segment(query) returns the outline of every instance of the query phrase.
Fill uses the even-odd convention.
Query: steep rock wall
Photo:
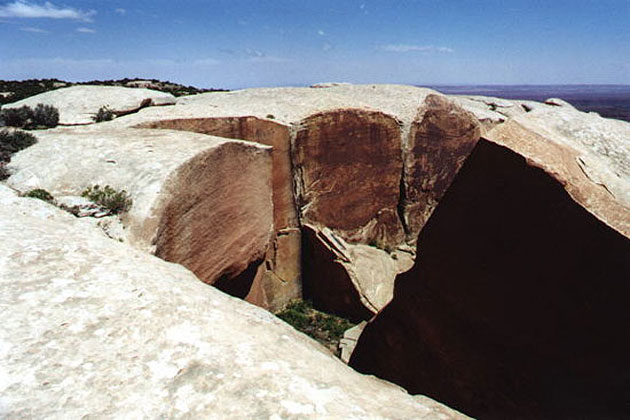
[[[446,98],[434,94],[428,95],[411,127],[405,152],[404,184],[402,188],[404,195],[401,205],[402,215],[410,238],[415,239],[459,170],[464,161],[472,151],[480,136],[480,124],[474,116]]]
[[[273,310],[278,309],[292,299],[301,297],[301,240],[298,217],[294,200],[289,128],[284,125],[271,121],[249,116],[241,117],[167,119],[143,124],[142,127],[188,131],[228,138],[247,140],[273,146],[271,183],[273,188],[274,226],[275,233],[264,259],[264,264],[259,265],[253,287],[246,293],[248,301]]]
[[[320,113],[309,117],[301,122],[293,144],[293,158],[302,221],[328,227],[336,231],[346,240],[364,243],[375,243],[381,246],[400,244],[404,239],[404,232],[397,214],[400,178],[402,171],[400,126],[397,120],[383,113],[356,109],[346,109]]]
[[[505,147],[482,140],[464,165],[419,236],[417,262],[412,270],[398,277],[393,301],[366,327],[352,356],[351,365],[362,372],[374,374],[404,386],[411,393],[425,393],[478,418],[619,418],[628,416],[628,390],[630,386],[630,341],[623,332],[630,328],[630,314],[627,310],[630,288],[630,240],[598,219],[573,200],[555,173],[531,165],[531,161]]]
[[[170,198],[161,215],[155,243],[156,247],[155,255],[169,261],[179,263],[188,268],[202,280],[211,284],[230,294],[243,298],[249,293],[256,271],[266,252],[272,230],[272,209],[269,200],[271,193],[271,164],[257,156],[258,151],[242,143],[228,143],[214,153],[196,157],[180,169],[165,189]]]

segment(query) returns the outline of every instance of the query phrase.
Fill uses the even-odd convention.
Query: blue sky
[[[396,1],[346,0],[257,0],[181,1],[143,0],[50,0],[0,0],[0,79],[13,79],[54,77],[71,80],[85,80],[130,77],[159,78],[202,87],[233,88],[261,86],[305,85],[317,82],[342,81],[357,83],[456,84],[560,84],[593,83],[630,84],[630,0],[503,0],[418,0]]]

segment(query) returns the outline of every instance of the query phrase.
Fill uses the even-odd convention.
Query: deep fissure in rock
[[[561,184],[541,169],[530,166],[523,157],[502,146],[482,140],[465,163],[419,236],[417,260],[413,270],[397,277],[394,300],[367,326],[351,359],[351,365],[361,372],[374,374],[403,386],[412,393],[425,394],[477,418],[622,418],[630,416],[630,335],[630,313],[627,309],[630,294],[630,241],[610,228],[572,200]]]

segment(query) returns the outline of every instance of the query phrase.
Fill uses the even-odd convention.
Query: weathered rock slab
[[[64,128],[38,133],[40,141],[34,146],[15,155],[9,168],[14,174],[7,183],[23,193],[34,188],[44,188],[54,196],[79,195],[88,187],[109,185],[118,191],[125,190],[133,201],[131,208],[122,218],[128,242],[137,248],[153,253],[169,261],[180,263],[193,271],[205,282],[213,284],[221,280],[223,289],[231,292],[230,282],[259,262],[265,256],[273,228],[273,213],[271,181],[271,148],[262,145],[191,133],[163,130],[134,129],[102,130],[94,127]],[[244,296],[250,290],[240,291],[252,283],[253,274],[239,280],[246,284],[238,287],[238,294]]]
[[[155,105],[169,105],[177,102],[172,94],[146,89],[140,89],[110,86],[75,86],[54,90],[36,95],[27,98],[4,106],[6,108],[29,106],[33,108],[40,103],[53,106],[60,111],[59,125],[72,125],[89,124],[94,122],[94,118],[100,108],[106,107],[120,115],[136,111],[144,107]]]
[[[198,281],[189,271],[104,237],[98,230],[88,228],[79,220],[40,201],[19,198],[0,186],[0,202],[13,204],[0,206],[0,318],[0,417],[13,418],[206,418],[293,419],[314,418],[383,419],[464,418],[460,414],[424,397],[412,397],[394,385],[354,372],[315,343],[265,311],[228,296]]]

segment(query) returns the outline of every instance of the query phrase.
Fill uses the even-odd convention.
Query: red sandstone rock
[[[405,188],[404,213],[410,237],[415,238],[425,223],[480,137],[480,126],[474,116],[443,96],[429,95],[420,109],[419,115],[412,124],[408,142],[408,149],[405,154]]]
[[[630,210],[582,171],[575,158],[588,151],[554,142],[511,122],[490,133],[496,143],[485,140],[479,142],[419,235],[417,261],[411,271],[398,277],[392,302],[365,328],[350,363],[361,372],[374,374],[404,386],[409,392],[430,395],[472,416],[483,418],[627,418],[627,391],[630,387],[630,341],[623,332],[630,328],[630,313],[626,310],[630,292],[630,241],[627,229]]]
[[[316,114],[302,121],[293,146],[294,150],[293,159],[302,221],[331,228],[345,239],[356,242],[366,243],[373,242],[382,246],[400,244],[404,239],[404,232],[397,214],[402,170],[400,133],[399,124],[395,119],[383,113],[352,109],[347,109]]]
[[[290,140],[288,126],[255,117],[226,117],[224,118],[201,118],[167,119],[141,124],[145,127],[189,131],[235,139],[243,139],[273,146],[272,155],[272,174],[271,181],[273,192],[274,226],[275,233],[264,259],[264,264],[260,264],[253,287],[243,295],[247,300],[260,306],[272,309],[279,309],[289,301],[301,296],[301,259],[299,226],[293,193],[293,180],[290,153]]]

